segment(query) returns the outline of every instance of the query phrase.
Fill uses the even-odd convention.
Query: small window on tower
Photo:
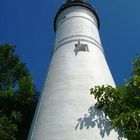
[[[76,56],[78,52],[81,51],[85,51],[89,52],[88,45],[86,44],[81,44],[80,39],[76,45],[75,43],[75,51],[74,49]]]
[[[65,19],[67,17],[65,16],[61,19]]]
[[[78,51],[89,51],[88,48],[87,44],[81,44],[81,45],[78,49]]]

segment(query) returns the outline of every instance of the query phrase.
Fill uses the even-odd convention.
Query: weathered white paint
[[[105,118],[104,114],[94,108],[96,101],[92,95],[90,95],[90,88],[99,85],[110,85],[115,86],[114,82],[107,64],[105,59],[104,54],[99,35],[97,25],[97,21],[95,15],[89,10],[83,7],[79,6],[74,6],[66,9],[59,15],[57,22],[56,42],[50,68],[42,95],[40,98],[32,126],[28,139],[29,140],[103,140],[118,140],[118,135],[111,127],[109,123],[107,118]],[[75,47],[79,39],[82,44],[88,44],[89,52],[80,52],[76,55],[74,51]]]

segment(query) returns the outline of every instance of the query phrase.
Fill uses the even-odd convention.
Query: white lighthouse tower
[[[61,6],[56,15],[54,22],[54,28],[56,32],[56,38],[55,45],[51,62],[43,93],[40,98],[30,132],[27,140],[118,140],[119,135],[112,128],[110,124],[110,120],[105,116],[103,112],[96,109],[95,105],[96,101],[92,95],[90,95],[90,88],[91,88],[97,85],[110,85],[115,86],[112,76],[109,69],[104,55],[104,51],[101,44],[99,33],[99,25],[100,27],[99,19],[95,10],[90,4],[83,0],[69,0]]]

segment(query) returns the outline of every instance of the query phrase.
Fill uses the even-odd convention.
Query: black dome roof
[[[82,6],[87,8],[92,11],[95,15],[98,23],[98,29],[100,27],[100,23],[99,18],[94,7],[89,4],[86,0],[68,0],[66,3],[61,6],[56,14],[54,21],[54,29],[56,32],[56,22],[59,15],[62,11],[69,7],[74,6]]]

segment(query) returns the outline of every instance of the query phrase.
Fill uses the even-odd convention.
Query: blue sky
[[[54,46],[55,34],[53,30],[53,22],[56,11],[65,0],[0,0],[0,43],[8,43],[12,44],[17,45],[16,52],[20,57],[23,62],[27,63],[27,66],[31,73],[35,82],[35,83],[39,90],[43,89],[43,85],[47,71],[49,63],[51,52]],[[140,51],[140,44],[139,46],[140,38],[140,0],[90,0],[91,4],[95,6],[99,16],[101,24],[100,31],[101,40],[105,51],[106,57],[108,63],[115,81],[118,86],[124,84],[124,79],[129,78],[131,69],[131,65],[133,60]]]

